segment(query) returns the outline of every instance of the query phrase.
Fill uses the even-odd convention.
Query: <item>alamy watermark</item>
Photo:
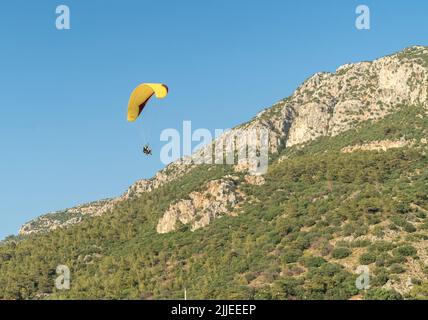
[[[56,289],[61,290],[69,290],[70,288],[71,273],[69,268],[65,265],[58,265],[56,269],[56,273],[58,276],[55,280],[55,285]]]
[[[66,5],[60,5],[58,6],[57,6],[55,11],[57,15],[58,15],[56,19],[55,24],[57,30],[68,30],[71,28],[70,21],[70,8]]]
[[[357,266],[356,273],[360,275],[356,278],[355,284],[358,290],[368,290],[370,287],[370,271],[368,266],[364,265]]]
[[[359,30],[369,30],[370,28],[370,8],[366,5],[360,5],[356,7],[356,11],[355,12],[358,16],[355,22],[355,27]]]
[[[247,168],[250,173],[255,174],[263,174],[267,171],[269,156],[269,129],[262,127],[256,127],[244,129],[237,128],[232,130],[214,129],[214,137],[208,129],[201,128],[192,132],[191,121],[183,121],[183,125],[182,136],[177,129],[169,128],[162,131],[160,137],[160,142],[167,142],[162,148],[160,152],[160,159],[162,163],[166,165],[179,159],[184,162],[197,164],[238,165]],[[194,142],[198,144],[193,147]]]

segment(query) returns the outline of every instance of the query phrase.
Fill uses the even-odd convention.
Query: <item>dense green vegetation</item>
[[[52,298],[73,299],[79,298],[150,299],[182,298],[185,287],[189,298],[266,299],[348,299],[359,293],[369,299],[428,298],[428,265],[419,255],[427,254],[428,224],[428,179],[426,147],[419,141],[427,135],[428,121],[423,108],[408,108],[377,123],[369,123],[333,138],[321,138],[302,148],[292,147],[273,159],[263,186],[245,184],[242,175],[239,187],[248,196],[237,217],[223,217],[212,222],[208,227],[192,232],[184,224],[178,231],[163,235],[156,234],[156,223],[170,204],[203,187],[204,183],[232,172],[232,168],[225,166],[201,166],[183,177],[137,199],[126,201],[105,216],[89,219],[76,226],[43,235],[36,235],[15,243],[11,241],[0,247],[0,299]],[[413,146],[383,152],[371,151],[348,153],[339,152],[342,147],[385,139],[401,139],[414,140]],[[54,288],[55,268],[61,264],[69,266],[72,272],[71,290],[59,291]],[[412,272],[413,289],[402,295],[384,285],[390,281],[400,282],[410,266],[419,272]],[[371,288],[366,291],[356,289],[355,267],[361,264],[369,265],[371,273]]]

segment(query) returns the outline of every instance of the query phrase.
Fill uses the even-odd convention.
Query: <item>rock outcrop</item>
[[[390,140],[374,141],[370,143],[352,146],[345,147],[341,149],[341,152],[346,153],[350,153],[358,151],[386,151],[390,149],[398,148],[402,148],[413,144],[413,142],[412,141],[408,141],[404,139],[399,139],[401,140],[392,141]]]
[[[236,184],[236,178],[227,176],[223,179],[211,181],[203,187],[203,191],[190,193],[188,199],[184,199],[171,205],[160,220],[157,226],[157,232],[162,234],[176,230],[178,222],[190,226],[191,232],[207,225],[213,220],[226,214],[232,214],[235,209],[244,198],[243,193],[238,190]]]

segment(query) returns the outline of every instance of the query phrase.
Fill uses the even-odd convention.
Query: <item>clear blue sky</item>
[[[318,71],[333,71],[341,64],[376,58],[415,44],[428,45],[428,2],[419,0],[405,1],[301,0],[297,1],[199,0],[130,1],[81,0],[1,1],[0,9],[0,238],[16,232],[21,224],[41,214],[98,199],[119,195],[136,180],[151,176],[163,166],[157,155],[160,149],[159,134],[164,127],[180,128],[183,120],[192,120],[193,128],[202,127],[210,129],[231,127],[249,119],[263,108],[290,94],[307,77]],[[168,98],[150,105],[147,115],[147,122],[127,123],[125,116],[129,93],[140,82],[165,82],[171,88]],[[71,12],[71,31],[58,31],[55,27],[55,7],[61,4],[69,5]],[[361,3],[371,8],[371,31],[358,31],[355,27],[355,8]],[[140,146],[146,142],[148,133],[156,155],[150,158],[143,157]]]

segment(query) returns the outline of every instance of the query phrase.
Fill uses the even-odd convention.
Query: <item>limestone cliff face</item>
[[[341,66],[333,73],[317,73],[306,81],[296,90],[292,96],[281,101],[261,112],[252,120],[224,134],[218,140],[227,141],[240,130],[263,129],[269,129],[269,151],[274,154],[282,148],[304,143],[326,135],[333,136],[354,127],[360,122],[379,119],[396,110],[397,106],[404,104],[413,105],[426,105],[428,100],[428,48],[419,46],[409,48],[399,53],[370,62],[363,62]],[[253,144],[257,145],[259,141],[253,140]],[[205,150],[212,147],[206,145]]]
[[[322,136],[333,136],[354,127],[363,121],[379,119],[393,112],[399,105],[422,105],[428,108],[428,47],[417,46],[406,49],[398,53],[374,61],[343,65],[333,73],[317,73],[302,84],[292,95],[258,114],[254,119],[223,134],[217,141],[226,143],[231,137],[239,135],[239,130],[262,129],[269,129],[269,150],[271,154],[279,152],[283,148],[305,143]],[[205,157],[212,145],[207,145],[192,156],[169,165],[150,180],[141,180],[132,185],[123,196],[113,199],[109,199],[40,217],[24,225],[19,234],[27,234],[50,230],[80,222],[84,216],[102,215],[112,209],[117,203],[153,190],[189,172]],[[206,202],[197,202],[198,195],[194,193],[190,199],[179,201],[166,212],[159,222],[157,230],[162,233],[174,230],[176,221],[190,223],[192,230],[204,225],[215,217],[226,212],[219,199],[212,208]],[[245,163],[238,163],[237,171],[250,169]],[[227,203],[236,201],[223,194],[222,199]],[[234,190],[226,186],[220,190],[233,194]],[[255,139],[249,142],[257,148],[259,142]],[[211,184],[205,188],[214,188]],[[188,214],[182,213],[187,210]]]
[[[401,148],[414,144],[414,141],[409,141],[402,138],[403,139],[393,141],[389,140],[375,141],[370,143],[351,146],[348,146],[341,149],[341,152],[346,153],[350,153],[358,151],[386,151],[390,149]],[[423,143],[423,141],[420,142]]]
[[[403,104],[413,105],[417,104],[426,105],[428,100],[428,49],[424,47],[413,47],[394,55],[382,58],[373,62],[367,62],[345,65],[337,69],[335,73],[318,73],[306,81],[292,96],[281,103],[282,112],[270,120],[279,119],[276,123],[278,131],[285,129],[286,147],[307,142],[321,136],[338,134],[353,127],[360,122],[371,119],[376,120],[394,111],[398,105]]]
[[[157,228],[157,233],[167,233],[176,230],[177,226],[177,222],[191,226],[190,230],[194,231],[207,225],[213,220],[225,214],[230,214],[235,210],[239,203],[243,201],[244,196],[237,188],[234,177],[227,176],[223,179],[211,181],[206,184],[201,192],[191,192],[188,199],[184,199],[176,203],[172,204],[159,221]]]

